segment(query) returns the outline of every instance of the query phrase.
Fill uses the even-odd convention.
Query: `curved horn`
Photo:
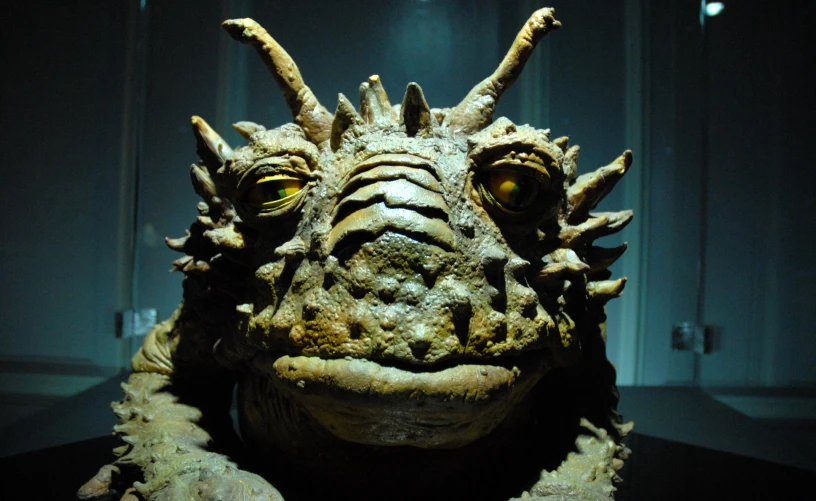
[[[503,93],[510,88],[521,72],[537,43],[549,32],[560,27],[561,23],[554,19],[554,8],[543,8],[533,13],[516,37],[509,51],[492,75],[475,86],[468,94],[447,116],[444,123],[455,130],[469,134],[476,132],[491,123],[497,102]]]
[[[252,19],[246,18],[225,21],[221,26],[237,41],[254,46],[271,72],[283,94],[292,112],[295,123],[302,127],[308,139],[317,144],[329,139],[333,117],[318,101],[311,89],[305,84],[297,67],[290,55],[271,37],[265,29]]]

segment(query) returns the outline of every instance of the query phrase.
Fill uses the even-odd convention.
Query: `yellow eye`
[[[283,175],[262,177],[248,192],[246,198],[247,202],[259,209],[276,209],[284,206],[292,202],[303,188],[304,184],[303,180]]]
[[[485,174],[484,188],[491,201],[501,209],[507,212],[520,212],[530,207],[534,201],[540,190],[541,184],[538,180],[530,176],[509,170],[503,170]]]

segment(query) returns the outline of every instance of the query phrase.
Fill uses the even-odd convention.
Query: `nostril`
[[[422,339],[411,339],[408,343],[415,356],[418,354],[423,354],[428,351],[432,344],[430,340]]]
[[[409,334],[408,344],[415,358],[423,358],[432,346],[433,334],[426,326],[420,325],[414,328]]]

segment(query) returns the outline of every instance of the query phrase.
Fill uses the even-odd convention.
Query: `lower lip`
[[[426,448],[452,448],[465,445],[487,434],[497,426],[544,374],[545,368],[541,357],[522,357],[516,360],[518,365],[507,368],[501,366],[480,364],[464,364],[433,372],[415,372],[381,365],[373,361],[356,359],[324,359],[300,356],[282,356],[275,359],[255,359],[254,368],[266,374],[277,388],[286,393],[324,427],[343,440],[378,446],[409,445]]]

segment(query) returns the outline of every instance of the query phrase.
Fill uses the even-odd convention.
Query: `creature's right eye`
[[[254,185],[249,190],[246,195],[246,201],[256,209],[262,211],[266,211],[277,210],[290,204],[296,200],[299,194],[304,187],[304,181],[298,178],[286,175],[273,175],[263,177],[257,180]]]

